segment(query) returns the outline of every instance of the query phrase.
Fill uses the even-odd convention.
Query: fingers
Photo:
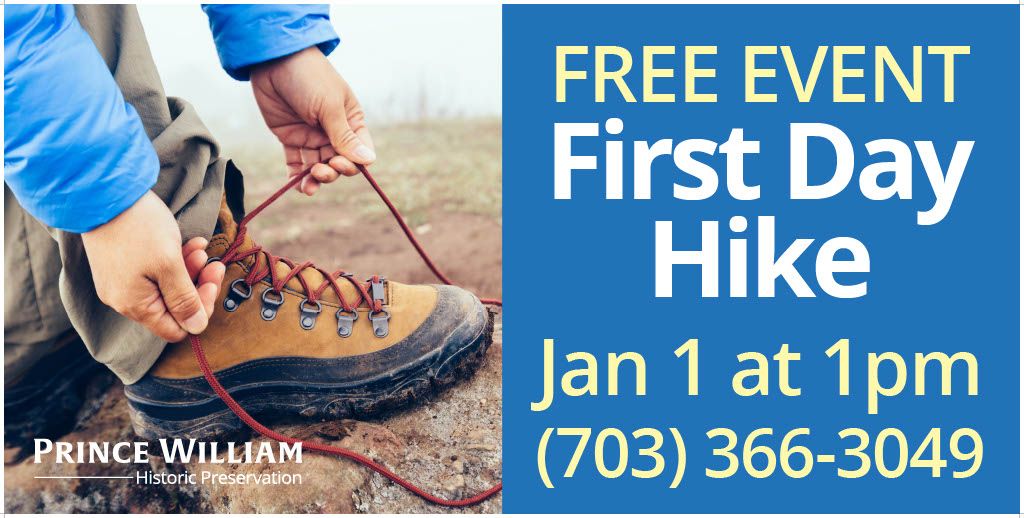
[[[337,155],[329,159],[328,164],[336,171],[346,176],[354,176],[359,174],[359,171],[355,163],[340,155]]]
[[[300,147],[285,145],[284,149],[287,168],[287,174],[289,179],[304,172],[310,166],[304,160],[304,149]],[[298,184],[293,187],[298,191],[303,192],[305,179]]]
[[[301,160],[304,168],[308,167],[319,162],[319,151],[316,149],[302,148],[300,150]],[[307,176],[297,186],[299,191],[310,196],[314,194],[319,188],[319,187],[316,183],[311,181],[311,178]]]
[[[195,237],[186,242],[183,246],[183,257],[187,256],[193,252],[197,250],[204,250],[209,243],[205,238],[201,237]]]
[[[207,324],[208,316],[213,314],[217,297],[225,274],[225,264],[218,262],[206,264],[206,250],[194,248],[201,246],[205,247],[206,240],[202,238],[194,238],[183,246],[183,253],[192,250],[185,259],[186,269],[192,280],[197,280],[198,288],[194,290],[200,302],[200,311],[191,311],[189,304],[177,302],[179,295],[169,289],[160,288],[160,292],[155,293],[152,300],[145,302],[129,317],[136,319],[158,336],[169,342],[177,342],[185,339],[189,333],[198,334]],[[196,314],[202,315],[202,322],[187,323],[190,317]]]
[[[217,298],[225,275],[226,268],[224,264],[220,262],[215,262],[205,266],[199,274],[197,282],[197,291],[207,315],[213,315]]]
[[[332,146],[324,146],[317,150],[285,146],[289,178],[310,169],[310,174],[296,185],[296,190],[311,196],[317,192],[322,184],[335,182],[341,175],[350,176],[359,174],[357,167],[352,161],[340,155],[335,154]]]
[[[348,95],[345,101],[348,106],[338,106],[327,110],[321,117],[321,124],[325,131],[335,152],[356,163],[368,165],[377,160],[372,141],[367,142],[362,140],[358,132],[365,129],[364,115],[361,108],[352,93],[348,91]]]
[[[311,176],[307,176],[302,179],[297,187],[299,191],[309,196],[313,195],[319,190],[320,186],[320,182]]]
[[[205,238],[197,237],[190,240],[183,246],[182,251],[186,269],[191,279],[195,280],[200,272],[206,264],[208,260],[208,255],[205,250],[208,242]]]
[[[331,147],[321,149],[322,160],[327,162],[333,169],[342,175],[349,176],[354,176],[359,174],[360,172],[356,164],[368,165],[366,162],[355,161],[344,155],[335,154],[333,147]],[[361,108],[356,108],[354,117],[352,111],[349,112],[349,125],[354,131],[359,141],[375,152],[375,148],[371,134],[365,124],[363,113]]]
[[[188,271],[183,261],[170,261],[159,270],[156,281],[165,305],[167,309],[176,322],[186,331],[193,334],[199,334],[206,328],[209,319],[203,303]]]
[[[288,177],[290,178],[302,172],[306,166],[302,161],[301,152],[301,148],[293,146],[285,145],[284,147],[285,159],[287,167]]]
[[[156,335],[168,342],[178,342],[186,338],[187,333],[166,309],[164,302],[159,293],[155,293],[153,298],[142,306],[136,314],[131,314],[127,315],[143,325]]]
[[[375,152],[375,145],[369,130],[364,121],[360,111],[360,118],[358,123],[353,123],[357,135],[362,142]]]
[[[226,268],[224,264],[220,262],[208,263],[208,255],[205,251],[208,241],[200,236],[188,241],[183,247],[183,253],[185,265],[191,279],[196,285],[198,294],[204,308],[206,315],[211,316],[214,311],[215,299],[217,298]]]
[[[300,149],[301,161],[304,167],[307,167],[313,164],[320,162],[320,154],[319,149],[303,148]]]
[[[290,146],[285,146],[285,152],[288,174],[289,178],[302,173],[312,166],[311,174],[302,180],[295,186],[296,190],[308,195],[312,195],[319,190],[321,183],[329,183],[335,181],[339,176],[339,172],[324,164],[333,155],[333,148],[327,145],[317,149],[301,148]],[[330,153],[324,156],[325,151]]]
[[[303,144],[284,146],[289,177],[299,174],[308,169],[311,173],[296,185],[297,190],[311,196],[319,190],[322,184],[336,181],[341,175],[352,176],[359,174],[358,165],[369,165],[377,158],[372,137],[366,125],[364,112],[353,94],[349,90],[342,100],[329,104],[320,110],[319,121],[322,130],[305,136]],[[325,141],[329,141],[329,145],[322,145]]]
[[[318,163],[311,168],[311,177],[321,183],[329,183],[335,181],[339,176],[339,172],[332,167],[326,164]]]

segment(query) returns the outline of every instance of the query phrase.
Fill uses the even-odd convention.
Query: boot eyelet
[[[336,312],[337,322],[337,331],[339,336],[343,338],[351,336],[354,326],[355,321],[358,320],[358,312],[355,310],[347,311],[343,308],[341,308]]]
[[[386,337],[389,332],[389,327],[388,322],[391,317],[390,311],[387,309],[383,309],[378,312],[371,311],[369,318],[373,327],[374,333],[376,337],[381,338]]]
[[[384,284],[387,279],[382,276],[374,276],[367,280],[370,284],[370,292],[372,299],[385,303],[385,286]]]
[[[228,293],[223,302],[224,309],[229,312],[233,312],[238,309],[240,304],[251,297],[252,291],[252,286],[246,283],[244,279],[240,278],[232,282]],[[244,286],[244,290],[239,286]]]
[[[322,310],[322,304],[318,301],[311,301],[307,298],[302,301],[299,306],[300,314],[300,326],[305,330],[309,330],[313,329],[317,318]]]
[[[283,294],[271,287],[263,291],[261,298],[262,302],[261,318],[266,321],[271,321],[275,318],[279,308],[284,303],[285,299]],[[277,299],[275,300],[269,296],[273,294],[277,295]]]

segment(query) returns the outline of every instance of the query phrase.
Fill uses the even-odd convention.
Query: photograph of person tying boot
[[[387,59],[418,61],[431,73],[450,65],[500,97],[497,37],[462,52],[492,52],[488,60],[459,57],[464,38],[493,33],[500,16],[496,7],[429,8],[342,6],[303,5],[130,6],[126,5],[12,5],[4,7],[5,351],[4,357],[5,512],[429,512],[465,506],[472,512],[501,512],[501,298],[500,265],[500,101],[436,110],[428,101],[451,85],[412,85],[387,68]],[[360,68],[360,57],[338,56],[346,45],[375,49],[376,74],[397,76],[363,95],[358,75],[340,71]],[[172,84],[195,93],[195,104],[167,95]],[[418,55],[410,49],[438,31],[444,35]],[[185,53],[205,38],[209,55]],[[208,77],[193,72],[211,59]],[[359,43],[360,34],[387,41]],[[427,17],[438,22],[429,30],[420,22]]]

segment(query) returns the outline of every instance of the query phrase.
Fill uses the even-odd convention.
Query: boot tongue
[[[223,257],[225,253],[237,236],[238,229],[238,225],[235,221],[233,216],[225,201],[223,200],[219,211],[214,233],[206,250],[209,257],[214,258],[218,258]],[[252,248],[254,244],[250,237],[246,235],[244,240],[239,249],[244,250]],[[248,258],[244,261],[250,268],[253,263],[252,258]]]
[[[237,236],[238,227],[229,213],[222,210],[217,225],[217,234],[213,236],[207,249],[209,257],[222,257]],[[316,268],[308,267],[302,270],[301,274],[311,290],[318,288],[324,281],[324,277]],[[262,252],[241,260],[247,270],[257,269],[262,270],[267,267],[267,256]],[[346,280],[340,279],[336,282],[341,289],[347,301],[353,303],[360,298],[356,289]],[[242,242],[235,250],[242,252],[255,248],[256,244],[251,236],[251,231],[247,231],[243,237]],[[282,261],[278,261],[275,270],[276,278],[283,278],[292,269]],[[297,276],[287,282],[286,287],[296,292],[305,293],[301,283]],[[332,289],[327,288],[322,295],[323,300],[338,304],[339,300]],[[366,301],[361,301],[360,307],[367,307]],[[302,261],[293,261],[298,264]]]
[[[218,217],[214,233],[223,235],[227,239],[229,243],[234,240],[237,234],[237,230],[238,226],[225,200],[222,200],[222,204],[218,213]]]

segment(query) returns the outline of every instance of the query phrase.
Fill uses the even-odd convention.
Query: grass
[[[370,171],[413,226],[425,224],[436,211],[475,214],[501,220],[501,122],[499,118],[436,120],[372,128],[378,159]],[[295,212],[324,214],[325,218],[310,223],[323,228],[331,225],[331,219],[344,218],[355,220],[383,217],[388,211],[367,183],[361,177],[345,178],[324,187],[312,198],[291,192],[278,202],[260,218],[272,226]],[[225,144],[223,154],[234,159],[245,175],[246,207],[253,207],[286,181],[282,148],[262,142],[258,143]]]

